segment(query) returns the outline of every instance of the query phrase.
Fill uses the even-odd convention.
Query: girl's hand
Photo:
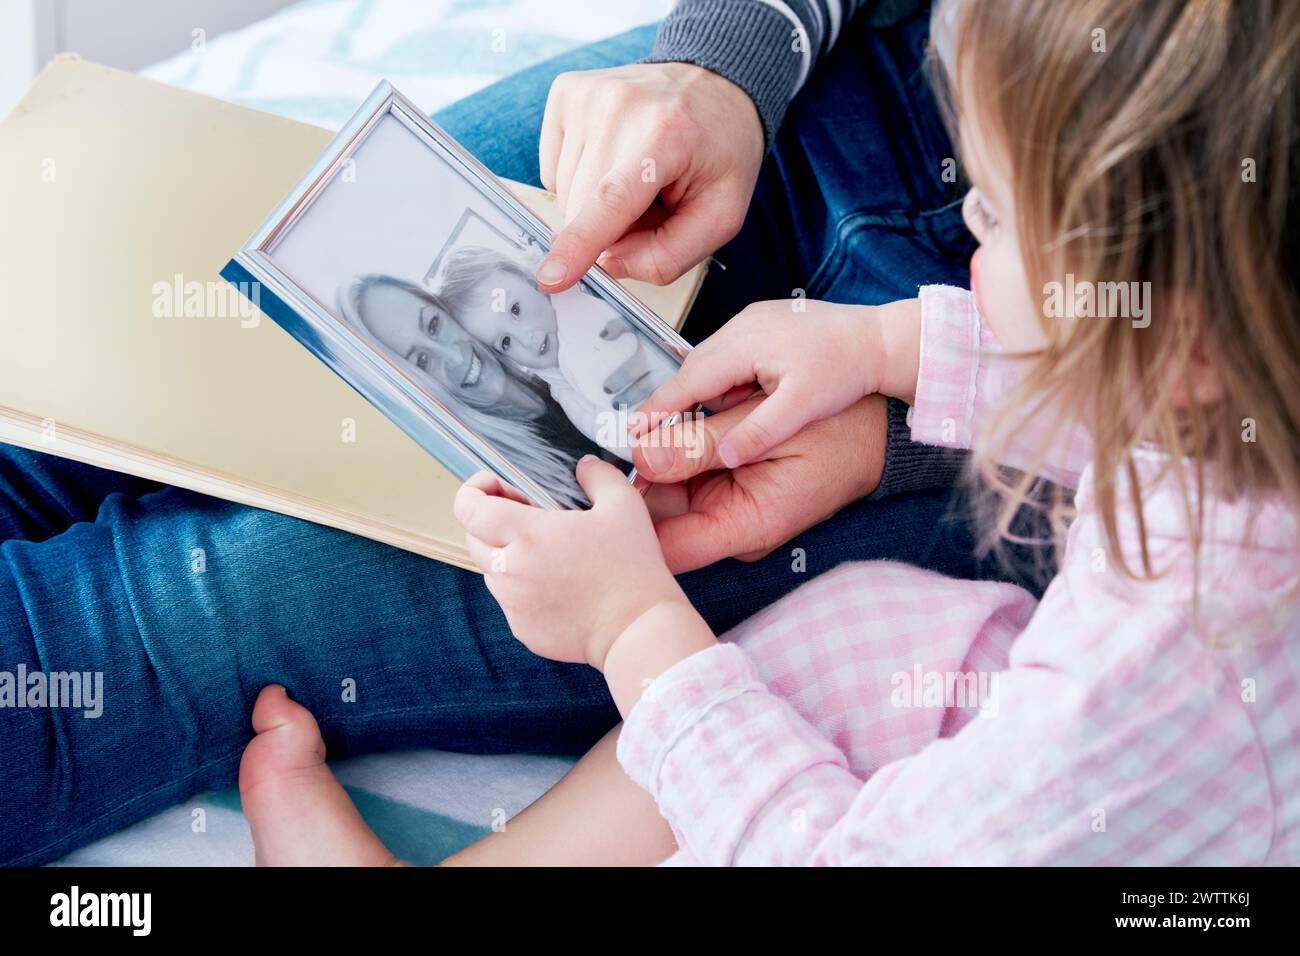
[[[649,419],[638,431],[638,436],[668,415],[694,408],[738,387],[757,383],[767,397],[723,437],[717,455],[731,470],[752,462],[795,435],[810,423],[835,415],[871,393],[883,393],[910,401],[914,394],[919,364],[920,300],[907,300],[880,307],[855,306],[794,299],[760,302],[748,307],[690,353],[678,373],[651,394],[640,409]],[[804,314],[791,314],[795,303],[802,303]]]
[[[593,504],[589,511],[553,511],[537,508],[486,471],[475,475],[462,486],[454,500],[454,513],[467,532],[470,558],[485,575],[487,586],[504,611],[515,636],[534,653],[559,661],[584,662],[602,670],[609,647],[628,626],[650,609],[667,602],[687,603],[685,596],[665,565],[643,498],[618,469],[590,455],[578,463],[577,478]]]

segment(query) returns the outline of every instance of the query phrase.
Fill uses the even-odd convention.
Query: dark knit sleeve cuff
[[[754,102],[764,128],[766,145],[770,146],[796,88],[804,55],[795,47],[792,22],[774,7],[745,0],[692,0],[677,5],[661,23],[653,49],[641,62],[650,63],[678,62],[695,64],[728,79],[744,90]]]
[[[909,407],[906,403],[890,397],[887,401],[887,439],[885,463],[881,481],[869,499],[874,500],[911,492],[935,490],[953,487],[963,477],[970,454],[964,450],[932,446],[912,441],[907,418]]]

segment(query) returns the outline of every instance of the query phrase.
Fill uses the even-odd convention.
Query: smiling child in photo
[[[484,246],[461,246],[448,254],[440,295],[468,334],[502,358],[542,379],[575,426],[591,440],[630,462],[632,442],[619,411],[634,409],[677,369],[668,356],[652,355],[626,320],[602,301],[576,287],[553,296],[538,290],[534,277],[510,257]]]

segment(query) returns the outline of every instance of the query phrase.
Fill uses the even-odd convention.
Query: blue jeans
[[[579,752],[618,720],[599,673],[534,657],[514,640],[479,576],[325,527],[7,446],[0,446],[0,671],[103,672],[104,702],[98,719],[70,709],[0,707],[0,863],[46,862],[205,789],[227,786],[235,779],[254,697],[267,683],[281,682],[317,716],[332,757],[416,746],[480,752]],[[796,287],[817,298],[870,304],[908,296],[921,281],[965,282],[970,241],[938,173],[949,150],[919,67],[925,21],[882,32],[849,31],[799,96],[768,159],[742,234],[716,255],[727,270],[713,269],[686,329],[699,339],[752,300],[789,296]],[[946,488],[885,501],[856,503],[756,564],[724,561],[680,578],[689,596],[715,630],[724,631],[805,581],[847,560],[891,557],[963,577],[976,574],[971,537]],[[436,119],[501,175],[537,183],[537,142],[547,89],[556,72],[632,63],[649,49],[655,29],[648,26],[534,67],[441,112]],[[805,571],[791,558],[794,547],[806,554]]]

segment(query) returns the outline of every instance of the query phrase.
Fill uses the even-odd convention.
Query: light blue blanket
[[[304,0],[250,27],[214,38],[198,37],[196,48],[142,71],[151,78],[198,92],[324,126],[340,127],[380,79],[387,79],[429,113],[504,76],[573,47],[661,18],[671,6],[670,0],[619,0],[615,4],[582,0]]]

